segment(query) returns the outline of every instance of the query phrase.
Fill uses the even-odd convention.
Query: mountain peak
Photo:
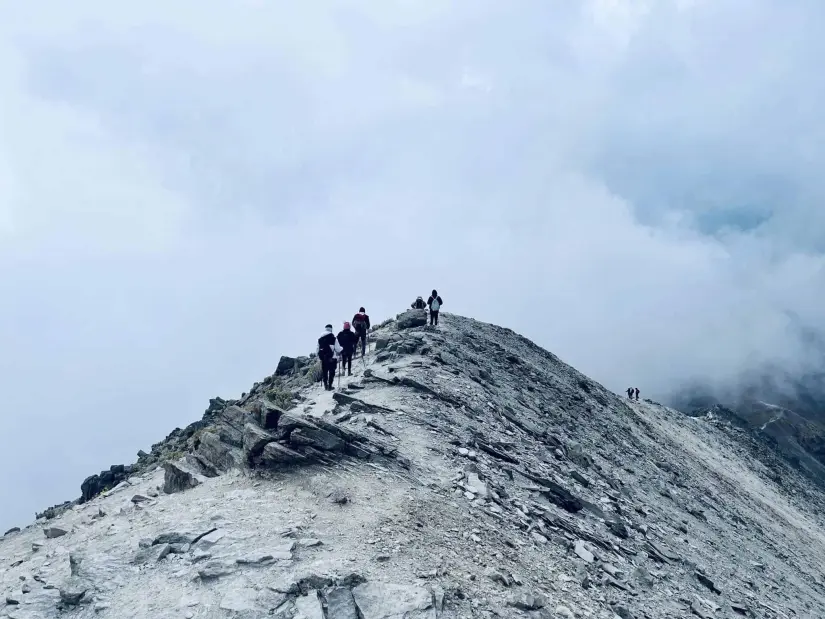
[[[117,617],[384,619],[460,617],[653,617],[727,614],[778,616],[824,616],[825,606],[818,577],[825,541],[821,531],[821,491],[780,460],[773,460],[740,429],[718,418],[691,418],[652,402],[619,397],[512,330],[445,313],[438,327],[423,326],[422,314],[412,310],[371,329],[368,356],[356,360],[336,391],[324,391],[315,357],[281,357],[275,372],[236,400],[213,399],[201,420],[175,431],[132,465],[84,480],[83,497],[0,539],[0,618]]]

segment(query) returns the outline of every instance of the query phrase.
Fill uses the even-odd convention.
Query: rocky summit
[[[717,417],[692,418],[652,402],[632,402],[611,392],[513,331],[446,313],[433,329],[413,310],[371,330],[369,351],[335,392],[323,391],[315,357],[282,357],[274,373],[236,400],[213,399],[202,419],[171,434],[130,466],[111,468],[84,481],[81,498],[42,513],[34,524],[0,537],[0,616],[12,619],[87,618],[388,619],[522,617],[532,619],[726,617],[825,617],[823,497],[818,487],[744,431]]]

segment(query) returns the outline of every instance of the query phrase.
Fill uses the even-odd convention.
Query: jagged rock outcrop
[[[128,479],[44,521],[0,538],[0,617],[19,619],[94,618],[239,619],[258,617],[340,619],[500,617],[600,619],[678,617],[825,617],[825,587],[821,575],[825,499],[819,489],[781,460],[768,462],[750,435],[715,418],[690,419],[658,404],[623,400],[513,331],[444,313],[438,328],[386,322],[371,331],[372,350],[334,394],[316,384],[312,357],[282,359],[276,371],[237,400],[214,399],[200,421],[172,433],[140,458]]]

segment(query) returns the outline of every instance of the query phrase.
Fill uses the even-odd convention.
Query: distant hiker
[[[626,391],[628,398],[632,400],[633,398],[633,388],[628,388]]]
[[[353,317],[352,326],[355,330],[357,336],[356,345],[356,350],[360,340],[362,357],[365,356],[366,348],[367,331],[370,327],[370,322],[369,317],[365,312],[365,307],[360,307],[359,312]]]
[[[438,318],[440,307],[444,304],[441,298],[438,294],[436,290],[433,290],[431,295],[428,300],[427,303],[430,309],[430,325],[438,325]]]
[[[333,333],[333,328],[331,324],[325,326],[325,333],[318,339],[318,355],[322,365],[322,373],[325,390],[333,390],[333,384],[337,362],[342,349]]]
[[[358,337],[351,329],[350,322],[344,322],[343,326],[343,330],[338,333],[337,339],[342,349],[342,357],[341,374],[346,367],[348,376],[352,375],[351,370],[352,360],[356,345],[358,341]]]
[[[639,396],[640,390],[637,388],[635,388],[635,398],[637,402],[639,400]]]
[[[414,309],[424,309],[426,308],[426,304],[424,301],[422,296],[418,296],[415,301],[410,306]]]

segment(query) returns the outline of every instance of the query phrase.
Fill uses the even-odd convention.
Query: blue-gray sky
[[[724,381],[768,359],[796,368],[815,362],[798,345],[795,321],[819,331],[823,326],[825,228],[822,111],[825,4],[811,0],[523,0],[194,1],[0,0],[0,488],[0,527],[29,521],[35,510],[78,495],[82,478],[114,463],[126,462],[174,429],[199,417],[211,396],[234,397],[273,369],[280,355],[308,353],[323,324],[348,319],[362,303],[375,319],[386,318],[436,286],[444,295],[446,309],[515,328],[616,391],[634,383],[647,395],[664,395],[690,377]]]

